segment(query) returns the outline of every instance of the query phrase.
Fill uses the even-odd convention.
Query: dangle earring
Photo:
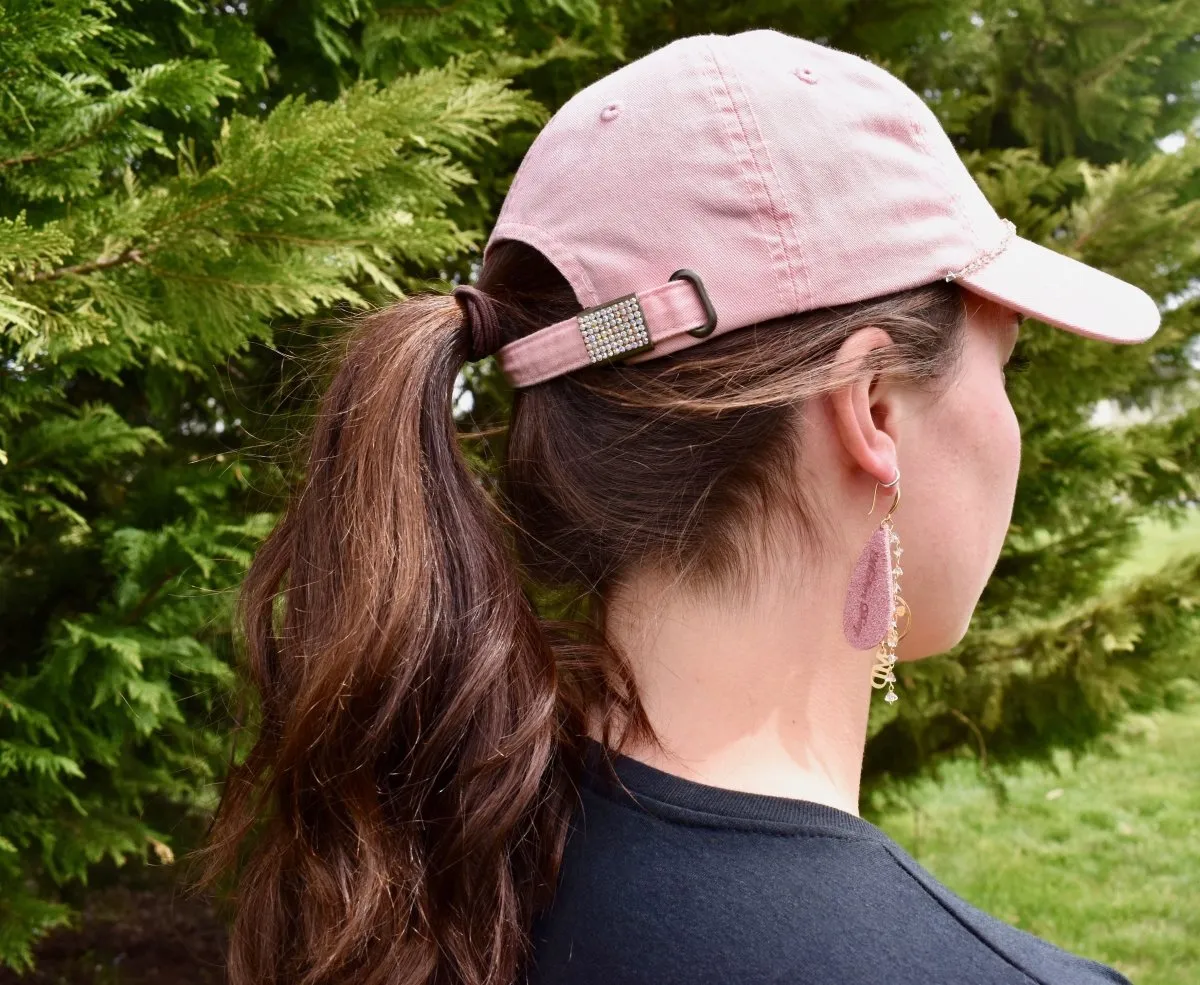
[[[896,661],[895,648],[911,626],[911,610],[900,594],[899,577],[903,572],[899,559],[903,552],[891,521],[900,501],[900,472],[897,465],[895,478],[883,487],[896,489],[893,502],[861,553],[853,569],[843,611],[843,627],[846,638],[857,650],[878,649],[872,672],[872,686],[877,689],[887,687],[885,702],[896,702],[894,665]],[[869,515],[873,514],[879,485],[877,481]],[[903,632],[898,631],[898,622],[904,619]]]

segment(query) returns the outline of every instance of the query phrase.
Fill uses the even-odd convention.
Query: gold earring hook
[[[891,518],[894,514],[900,501],[900,489],[899,485],[900,477],[900,471],[897,465],[895,478],[891,482],[882,484],[877,481],[873,494],[872,505],[868,515],[872,515],[875,509],[877,494],[881,484],[886,488],[895,487],[895,493],[893,501],[884,518],[883,522]]]

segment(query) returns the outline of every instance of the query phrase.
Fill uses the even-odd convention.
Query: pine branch
[[[95,130],[57,147],[42,151],[32,151],[6,159],[0,160],[0,170],[23,165],[42,162],[77,150],[98,138],[120,118],[121,114],[116,114],[107,121],[104,126],[99,127]]]
[[[1088,88],[1110,79],[1130,64],[1136,54],[1156,38],[1158,32],[1151,29],[1134,38],[1114,55],[1099,63],[1090,71],[1080,76],[1078,83],[1079,89]]]
[[[130,263],[140,263],[144,261],[145,253],[143,249],[131,246],[117,254],[100,257],[91,261],[60,267],[53,270],[40,272],[25,278],[34,282],[44,282],[58,280],[68,276],[88,275],[94,272]]]
[[[256,241],[301,246],[338,248],[353,247],[368,247],[374,244],[368,239],[353,239],[319,238],[290,235],[282,233],[247,231],[241,231],[236,234],[238,239],[252,242]]]
[[[145,611],[155,600],[159,595],[164,587],[181,573],[178,569],[168,569],[146,592],[122,620],[124,625],[136,625]]]

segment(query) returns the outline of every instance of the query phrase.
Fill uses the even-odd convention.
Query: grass
[[[1142,527],[1139,549],[1113,572],[1111,581],[1117,583],[1149,574],[1161,568],[1164,564],[1185,554],[1200,550],[1200,509],[1194,509],[1180,526],[1173,528],[1164,521],[1148,521]]]
[[[1071,951],[1113,965],[1137,985],[1172,985],[1200,981],[1200,839],[1196,831],[1200,806],[1200,702],[1178,710],[1130,717],[1105,751],[1089,754],[1073,764],[1065,754],[1056,761],[1057,770],[1028,766],[1006,782],[1007,804],[1002,802],[969,761],[946,770],[941,783],[927,782],[913,790],[913,808],[886,814],[877,822],[951,889],[985,911]]]
[[[1003,782],[1003,797],[970,760],[944,769],[940,782],[924,781],[905,794],[910,804],[873,819],[951,889],[985,911],[1073,952],[1114,966],[1136,985],[1177,985],[1200,981],[1200,715],[1200,701],[1194,700],[1175,709],[1128,717],[1118,732],[1096,750],[1074,761],[1064,752],[1051,767],[1026,765]],[[1113,574],[1113,584],[1152,572],[1170,559],[1200,547],[1200,510],[1177,529],[1156,521],[1144,526],[1140,550]]]

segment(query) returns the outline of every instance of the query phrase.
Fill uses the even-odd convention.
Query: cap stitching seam
[[[791,231],[791,238],[798,250],[800,241],[793,218],[794,214],[790,208],[779,209],[774,202],[771,186],[767,179],[767,172],[774,180],[779,197],[786,206],[787,200],[768,148],[762,137],[762,128],[751,100],[745,97],[745,87],[739,74],[734,71],[732,75],[739,91],[743,96],[742,104],[753,123],[757,146],[767,164],[766,174],[759,164],[744,123],[742,128],[768,199],[769,211],[774,222],[783,252],[788,274],[788,284],[792,294],[792,309],[798,311],[813,296],[807,266],[797,258],[795,262],[783,235],[784,215],[788,216],[786,224]],[[796,274],[803,276],[805,288],[805,301],[797,295]]]
[[[782,211],[773,207],[772,211],[778,226],[786,215],[786,222],[791,231],[791,239],[796,249],[795,259],[785,243],[784,250],[790,274],[795,268],[803,278],[805,290],[804,300],[797,295],[795,279],[789,275],[789,282],[793,296],[794,310],[800,311],[813,296],[812,286],[807,265],[799,255],[800,245],[800,238],[794,219],[796,213],[792,208],[781,183],[778,179],[778,173],[766,142],[762,137],[762,128],[751,101],[746,98],[745,103],[748,114],[753,119],[756,134],[771,175],[775,177],[780,199],[785,205]],[[744,88],[739,77],[739,88]]]
[[[722,116],[731,111],[745,146],[751,165],[761,187],[761,193],[752,180],[743,171],[743,178],[756,204],[760,203],[763,193],[767,198],[767,211],[774,217],[774,210],[771,206],[770,197],[762,171],[756,158],[728,84],[722,71],[713,45],[710,41],[705,46],[719,83],[725,94],[728,107],[721,105],[718,92],[718,102]],[[772,241],[782,249],[785,266],[790,270],[790,264],[776,220],[774,237],[762,226],[761,218],[756,215],[757,224],[768,240]],[[730,138],[730,146],[741,170],[742,157]],[[781,295],[780,286],[776,278],[776,291],[778,300],[786,305],[786,300]],[[726,127],[726,136],[730,137],[730,131]]]

